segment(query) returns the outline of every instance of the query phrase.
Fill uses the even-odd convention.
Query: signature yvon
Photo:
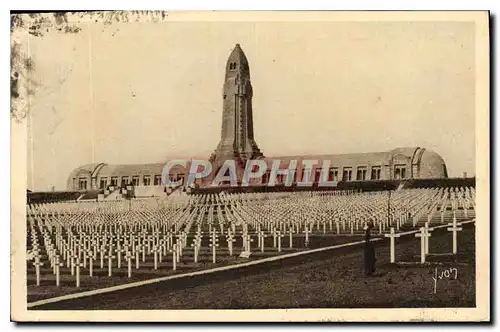
[[[436,266],[434,275],[432,278],[434,282],[434,294],[436,294],[437,288],[437,284],[438,280],[456,280],[458,277],[458,269],[456,268],[448,268],[444,270],[438,271],[438,269]]]

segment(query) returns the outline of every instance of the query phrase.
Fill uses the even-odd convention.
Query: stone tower
[[[215,151],[212,155],[210,159],[212,161],[214,170],[218,169],[227,159],[235,159],[241,166],[249,159],[257,159],[263,156],[254,139],[253,124],[252,97],[253,95],[248,61],[244,53],[239,44],[236,44],[227,61],[223,91],[223,114],[221,135],[221,139]]]

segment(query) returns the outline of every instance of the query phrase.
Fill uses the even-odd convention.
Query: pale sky
[[[30,37],[29,50],[35,64],[34,80],[40,84],[31,100],[31,130],[32,146],[28,145],[28,188],[36,190],[65,189],[68,174],[79,165],[96,162],[119,164],[164,162],[171,156],[209,156],[219,143],[222,117],[222,89],[226,60],[236,43],[240,43],[249,61],[254,94],[253,103],[255,139],[264,155],[330,154],[388,151],[397,147],[419,146],[434,150],[444,158],[450,176],[475,175],[475,65],[474,24],[465,22],[201,22],[167,22],[158,23],[134,23],[105,25],[101,23],[82,24],[80,33],[64,34],[51,31],[43,37]]]

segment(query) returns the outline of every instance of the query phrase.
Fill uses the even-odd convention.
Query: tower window
[[[234,63],[230,63],[229,69],[231,70],[235,70],[236,68],[236,63],[232,62]]]

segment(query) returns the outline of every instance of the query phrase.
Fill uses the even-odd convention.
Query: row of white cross
[[[424,227],[420,227],[419,232],[414,235],[420,239],[420,256],[422,264],[426,262],[426,258],[429,254],[429,239],[434,228],[429,227],[429,222],[426,222]],[[447,231],[452,232],[452,254],[456,255],[458,251],[458,232],[463,230],[461,224],[457,223],[456,217],[453,218],[453,223],[449,223],[448,226]],[[383,235],[386,237],[390,238],[390,263],[396,263],[395,244],[395,239],[404,234],[402,233],[396,233],[391,226],[390,233]]]
[[[241,239],[241,252],[251,252],[254,240],[257,250],[265,251],[265,237],[273,237],[273,247],[278,252],[282,252],[282,238],[287,236],[289,248],[296,246],[309,246],[310,236],[362,234],[367,221],[372,220],[381,235],[391,228],[391,244],[401,227],[414,227],[422,218],[427,220],[425,234],[429,232],[429,223],[437,212],[441,213],[441,222],[448,206],[453,210],[455,229],[457,208],[462,208],[462,214],[466,219],[469,208],[474,208],[475,188],[453,189],[412,189],[393,192],[388,203],[388,193],[319,192],[236,194],[178,196],[172,199],[153,199],[124,202],[65,203],[32,205],[28,206],[29,238],[32,247],[31,258],[34,262],[37,286],[40,284],[40,269],[44,252],[56,278],[56,285],[60,284],[60,268],[65,265],[75,277],[77,288],[80,284],[80,270],[87,267],[92,277],[94,264],[98,262],[101,269],[107,262],[108,276],[112,276],[114,264],[120,269],[124,259],[127,265],[128,277],[132,275],[132,261],[137,269],[146,261],[146,255],[153,256],[153,269],[157,269],[167,255],[171,254],[172,269],[176,270],[185,249],[190,246],[193,251],[193,262],[198,263],[203,240],[207,239],[212,262],[216,264],[220,238],[225,238],[228,255],[233,256],[235,239]],[[295,240],[299,236],[302,240]]]

